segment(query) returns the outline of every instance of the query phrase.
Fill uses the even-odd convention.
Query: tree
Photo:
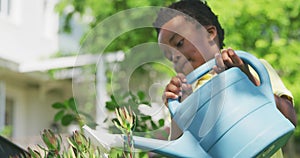
[[[102,22],[109,17],[121,11],[125,10],[139,7],[152,6],[166,6],[175,0],[159,1],[161,0],[141,0],[137,1],[131,0],[104,0],[100,1],[94,0],[61,0],[57,5],[56,9],[61,16],[65,17],[63,31],[69,32],[73,30],[71,30],[70,22],[71,18],[76,15],[80,15],[82,17],[88,17],[92,19],[89,24],[90,30],[93,30],[94,37],[92,41],[88,41],[95,44],[89,44],[89,46],[96,45],[103,43],[102,39],[98,39],[100,33],[104,37],[114,33],[117,29],[122,29],[126,27],[126,23],[117,23],[118,27],[115,27],[115,29],[110,28],[110,26],[105,30],[101,30],[97,29],[97,25]],[[112,42],[105,51],[106,52],[117,51],[122,50],[126,50],[138,44],[151,41],[156,41],[156,34],[153,28],[139,28],[122,34]],[[145,13],[141,13],[138,15],[132,15],[130,19],[128,17],[128,15],[121,15],[124,17],[118,17],[120,18],[131,20],[143,20]],[[93,48],[89,49],[91,53],[97,53]],[[85,36],[93,34],[88,32]],[[83,40],[85,39],[83,36]]]

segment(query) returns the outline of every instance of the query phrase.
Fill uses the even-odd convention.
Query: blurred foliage
[[[151,101],[161,102],[161,96],[164,89],[165,81],[169,81],[170,77],[175,75],[175,72],[172,67],[170,63],[164,56],[160,49],[156,43],[146,43],[135,47],[126,52],[125,53],[125,59],[118,63],[118,67],[115,67],[107,71],[108,83],[112,83],[107,86],[108,94],[130,92],[137,93],[138,91],[142,91],[147,92],[146,97],[151,98]]]
[[[8,126],[4,126],[0,131],[0,135],[7,138],[11,137],[12,133],[12,126],[10,125],[6,125]]]
[[[90,30],[83,38],[82,42],[86,42],[89,43],[89,48],[81,48],[83,51],[91,53],[99,53],[99,48],[103,43],[105,48],[107,46],[105,40],[110,39],[109,37],[114,36],[119,30],[123,30],[128,27],[129,21],[141,23],[145,20],[149,20],[144,16],[149,13],[146,11],[137,15],[134,12],[132,15],[124,14],[120,15],[119,20],[116,20],[114,25],[104,26],[107,28],[104,30],[96,26],[103,22],[107,18],[114,15],[116,13],[124,10],[138,7],[149,6],[166,6],[175,0],[168,0],[164,1],[156,0],[141,0],[137,1],[133,0],[104,0],[100,1],[94,0],[61,0],[56,7],[56,9],[60,15],[65,17],[64,26],[62,27],[64,31],[68,32],[72,31],[70,23],[71,19],[74,15],[79,15],[84,18],[85,17],[91,20],[89,24]],[[110,44],[106,50],[106,52],[125,50],[134,46],[141,43],[152,41],[156,41],[156,32],[151,28],[137,28],[137,29],[121,34],[118,38],[113,41],[108,41]],[[84,40],[86,40],[86,36],[92,36],[88,42]]]
[[[211,0],[206,0],[212,9],[219,17],[219,19],[225,30],[225,41],[226,47],[231,47],[235,49],[240,49],[254,54],[258,57],[266,59],[276,70],[289,90],[293,93],[295,100],[295,107],[298,113],[298,120],[300,115],[299,111],[300,85],[298,82],[300,79],[300,74],[298,72],[300,61],[300,1],[296,0],[279,0],[275,1],[269,0],[254,0],[250,1],[236,0],[225,0],[221,1]],[[123,0],[105,0],[101,1],[93,0],[61,0],[56,8],[59,13],[66,15],[65,24],[65,29],[70,31],[68,22],[73,15],[78,14],[82,16],[87,16],[92,17],[90,28],[93,29],[101,21],[119,11],[126,9],[143,6],[165,6],[173,1],[147,0],[142,0],[138,1],[130,0],[125,1]],[[120,36],[112,42],[106,51],[126,50],[145,41],[156,41],[156,35],[154,31],[148,28],[144,28],[131,31]],[[101,44],[101,40],[99,41],[95,35],[93,40],[89,41],[90,45],[97,45]],[[96,53],[98,49],[90,48],[84,52]],[[104,31],[109,34],[116,30],[106,30],[98,30],[92,33]],[[297,127],[295,135],[300,139],[300,128]],[[144,55],[147,56],[146,52]]]
[[[87,125],[92,128],[95,129],[95,128],[97,125],[97,124],[94,120],[92,115],[89,114],[82,111],[78,111],[78,107],[76,106],[76,102],[74,98],[72,96],[71,98],[63,102],[57,102],[52,104],[52,106],[53,108],[58,110],[59,111],[55,114],[54,119],[55,122],[59,122],[60,120],[61,125],[66,126],[68,126],[73,123],[79,125],[80,129],[85,125]]]

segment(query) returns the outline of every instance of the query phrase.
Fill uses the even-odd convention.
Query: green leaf
[[[137,98],[130,90],[129,95],[131,98],[134,104],[135,103],[137,102]]]
[[[164,119],[160,119],[158,122],[160,127],[163,127],[165,122],[165,120]]]
[[[141,121],[151,120],[151,116],[144,116],[140,118],[143,120]]]
[[[137,94],[139,99],[142,101],[145,99],[145,93],[143,91],[139,91]]]
[[[106,123],[109,119],[110,118],[106,117],[103,122],[104,123]]]
[[[117,105],[113,102],[113,101],[110,101],[106,102],[106,108],[110,111],[115,111],[113,110],[119,106]]]
[[[29,152],[31,157],[34,158],[41,158],[42,157],[40,153],[36,150],[34,150],[29,147],[28,146],[28,150]]]
[[[64,115],[64,112],[66,111],[62,110],[58,112],[57,112],[54,117],[54,121],[56,122],[60,120],[61,120]]]
[[[69,108],[76,113],[78,113],[77,110],[76,103],[74,98],[70,98],[68,101]]]
[[[151,121],[151,125],[154,130],[157,129],[158,129],[158,127],[152,119]]]
[[[71,124],[71,122],[76,120],[76,117],[74,115],[70,114],[67,114],[63,116],[61,120],[61,124],[64,126],[67,126]]]
[[[111,102],[115,104],[116,106],[117,104],[117,102],[114,95],[111,95]]]
[[[57,102],[53,104],[52,103],[52,107],[56,109],[66,109],[66,105],[62,103]]]
[[[151,103],[148,101],[143,101],[139,104],[143,104],[148,106],[151,107]]]

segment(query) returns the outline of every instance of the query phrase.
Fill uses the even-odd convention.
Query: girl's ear
[[[215,39],[217,36],[217,30],[215,26],[211,25],[205,27],[209,34],[209,36],[210,40],[215,40]]]

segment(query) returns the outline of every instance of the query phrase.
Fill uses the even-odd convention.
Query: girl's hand
[[[226,70],[227,69],[234,67],[237,67],[241,69],[255,85],[259,85],[260,84],[258,80],[251,74],[247,64],[245,64],[241,58],[235,53],[233,49],[229,48],[227,49],[223,49],[221,52],[221,54],[216,54],[215,57],[216,61],[216,65],[213,68],[213,69],[216,73],[220,73]]]
[[[215,72],[220,73],[229,68],[233,67],[237,67],[241,69],[242,71],[246,73],[245,71],[249,71],[248,67],[238,55],[230,48],[226,49],[223,49],[221,52],[221,54],[217,54],[215,55],[216,61],[216,66],[214,67],[214,71],[217,71]]]
[[[163,95],[163,100],[166,106],[167,106],[168,102],[168,99],[179,99],[179,101],[182,101],[192,93],[192,87],[189,83],[188,85],[187,82],[185,75],[181,74],[183,73],[178,73],[178,75],[172,78],[166,87],[164,92]]]

